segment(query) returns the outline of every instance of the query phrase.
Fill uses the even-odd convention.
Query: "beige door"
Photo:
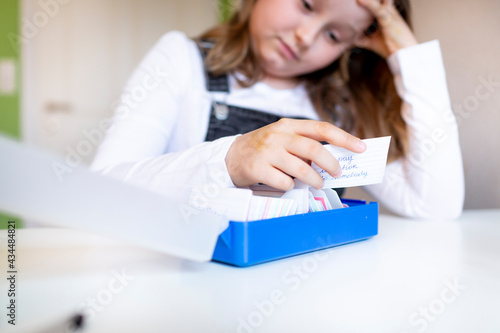
[[[144,55],[165,32],[175,29],[184,31],[191,37],[216,23],[217,0],[42,0],[22,0],[23,100],[23,138],[28,143],[54,151],[82,164],[87,164],[91,161],[98,143],[100,123],[111,116],[113,106],[130,74]]]

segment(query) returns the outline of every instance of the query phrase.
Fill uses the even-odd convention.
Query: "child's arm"
[[[358,0],[359,3],[371,11],[377,19],[380,28],[376,33],[358,41],[358,46],[370,49],[386,59],[395,77],[395,82],[398,93],[403,100],[401,114],[407,125],[408,132],[409,148],[407,156],[389,165],[383,183],[365,187],[370,193],[391,210],[401,215],[413,217],[437,217],[454,218],[461,214],[464,197],[464,185],[463,168],[456,121],[450,105],[445,73],[438,41],[418,45],[414,35],[395,7],[394,0]]]
[[[457,123],[450,104],[447,87],[445,73],[438,41],[434,41],[401,50],[391,56],[388,60],[394,75],[398,94],[403,98],[402,115],[407,125],[409,140],[409,151],[406,157],[388,165],[384,183],[365,187],[368,191],[392,211],[405,216],[430,218],[434,217],[455,218],[461,214],[464,197],[464,182],[462,158],[460,149]]]
[[[110,122],[111,126],[99,148],[91,166],[93,170],[120,180],[140,186],[170,197],[186,201],[194,185],[215,183],[219,186],[232,186],[231,180],[222,176],[227,173],[224,158],[235,137],[226,138],[209,143],[202,143],[203,115],[199,114],[200,105],[206,103],[209,108],[210,98],[204,100],[204,87],[201,81],[202,73],[198,51],[192,48],[191,42],[185,35],[178,32],[172,32],[165,35],[149,53],[134,72],[127,84]],[[183,142],[174,142],[179,129],[182,133]],[[199,66],[198,73],[195,65]]]

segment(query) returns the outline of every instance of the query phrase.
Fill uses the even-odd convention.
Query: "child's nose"
[[[320,25],[313,21],[309,21],[302,24],[298,26],[295,30],[295,37],[298,47],[309,47],[314,41],[317,37],[321,30]]]

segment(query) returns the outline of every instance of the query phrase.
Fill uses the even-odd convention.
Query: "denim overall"
[[[283,118],[277,115],[261,111],[230,105],[213,100],[210,113],[209,125],[205,141],[213,141],[222,137],[240,134],[244,134],[275,122]],[[218,92],[229,93],[229,80],[226,74],[216,76],[209,72],[205,66],[206,89],[210,92]],[[204,41],[198,41],[197,44],[203,59],[205,60],[207,49],[210,49],[213,43]],[[335,189],[340,196],[344,191],[344,189]],[[305,118],[300,118],[294,117],[294,119],[307,119]]]

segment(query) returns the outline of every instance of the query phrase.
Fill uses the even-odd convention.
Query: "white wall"
[[[22,31],[26,41],[23,46],[23,138],[25,142],[56,152],[87,165],[96,153],[97,144],[83,150],[83,144],[88,142],[85,133],[99,131],[101,121],[110,117],[126,81],[140,61],[164,33],[173,30],[180,30],[194,37],[217,22],[217,0],[72,0],[61,4],[57,1],[22,0]]]
[[[466,175],[466,197],[465,208],[500,208],[500,158],[499,151],[500,137],[499,133],[500,121],[500,0],[419,0],[414,2],[416,34],[422,41],[438,38],[442,46],[452,104],[458,120]],[[481,77],[487,80],[490,76],[497,84],[490,96],[481,100],[477,98],[475,90],[481,83]],[[480,101],[476,106],[473,101]]]
[[[466,185],[465,209],[482,208],[500,208],[500,90],[500,0],[415,0],[411,2],[414,10],[414,26],[417,37],[422,42],[438,38],[441,44],[452,105],[458,121],[465,169]],[[476,97],[476,88],[482,84],[481,78],[487,80],[491,77],[497,85],[489,96],[481,99]],[[346,195],[350,197],[369,197],[358,189],[350,189]],[[481,88],[479,96],[487,90]]]

